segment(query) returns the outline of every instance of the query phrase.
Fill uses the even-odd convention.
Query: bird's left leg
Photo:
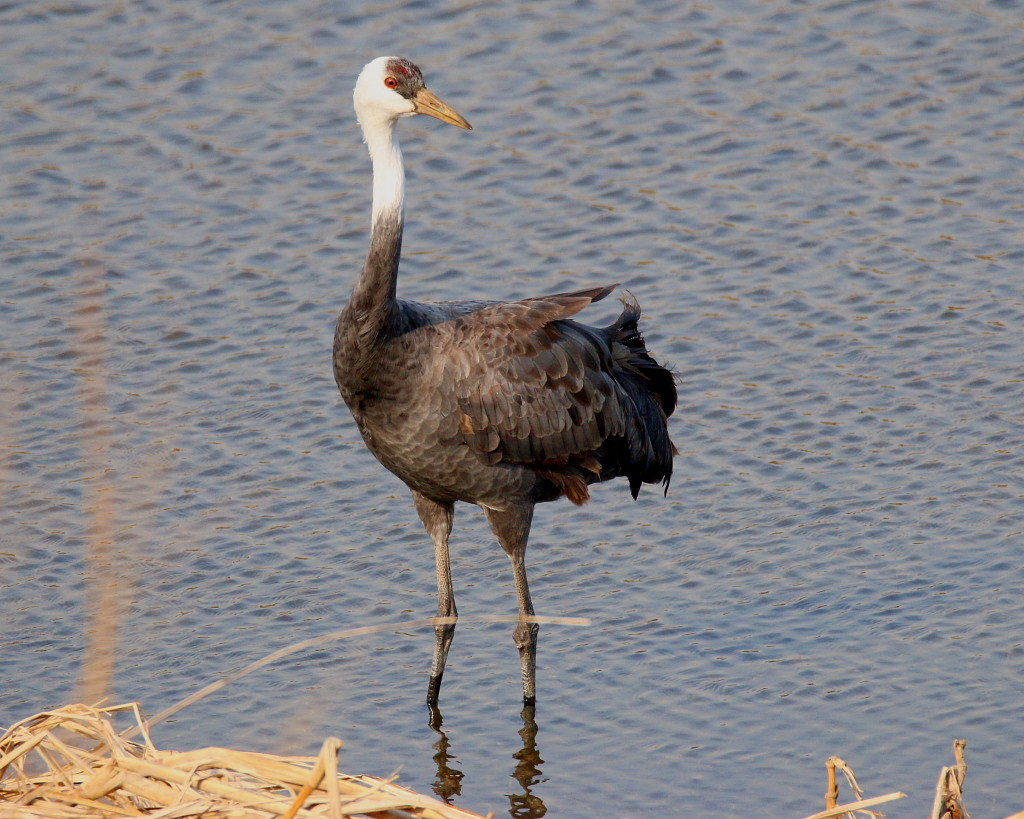
[[[421,521],[434,542],[438,593],[438,617],[457,617],[457,612],[454,597],[448,543],[453,523],[454,503],[435,501],[413,490],[414,502]],[[435,625],[435,648],[428,687],[427,701],[432,707],[437,705],[441,682],[455,629],[454,623]]]
[[[528,586],[525,564],[525,555],[534,509],[533,504],[516,504],[500,510],[485,508],[491,528],[500,544],[511,560],[519,607],[520,618],[533,617],[534,610]],[[514,641],[519,651],[523,682],[524,703],[529,706],[536,703],[536,656],[538,624],[521,619],[514,632]]]

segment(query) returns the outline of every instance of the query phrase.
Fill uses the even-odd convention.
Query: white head
[[[356,111],[373,164],[373,199],[372,224],[376,224],[380,215],[386,212],[401,213],[404,195],[404,172],[401,152],[393,135],[394,125],[399,118],[420,114],[425,114],[466,129],[472,129],[468,122],[426,88],[419,68],[407,60],[396,57],[379,57],[367,64],[358,77],[353,96]]]
[[[357,80],[353,96],[354,104],[358,119],[366,133],[382,128],[389,128],[399,118],[422,113],[466,129],[472,129],[468,122],[426,88],[420,69],[408,60],[397,57],[378,57],[364,67]]]

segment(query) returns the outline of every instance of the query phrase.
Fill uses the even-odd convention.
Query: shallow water
[[[682,402],[671,429],[681,453],[668,499],[649,488],[635,504],[623,484],[600,487],[587,507],[539,508],[528,559],[538,613],[591,617],[591,627],[541,627],[537,722],[520,719],[518,665],[508,625],[461,624],[443,689],[443,735],[430,728],[423,699],[433,635],[400,630],[339,643],[262,670],[193,706],[154,732],[163,747],[225,745],[288,753],[312,753],[327,734],[343,737],[342,769],[386,775],[484,812],[567,817],[673,815],[805,815],[820,807],[826,756],[843,755],[871,794],[906,790],[889,817],[924,816],[954,736],[969,739],[968,804],[976,816],[1003,816],[1020,809],[1024,644],[1022,453],[1024,15],[1016,2],[613,3],[116,3],[34,0],[0,9],[1,232],[0,347],[0,724],[92,692],[141,701],[151,714],[274,649],[333,630],[429,616],[435,609],[432,552],[403,486],[366,453],[329,372],[332,329],[368,240],[369,170],[349,103],[357,70],[375,54],[400,53],[420,63],[432,88],[474,123],[472,134],[420,119],[401,123],[409,180],[402,294],[409,298],[511,298],[620,280],[644,305],[649,346],[679,371]],[[462,615],[514,613],[510,571],[475,508],[460,508],[453,540],[456,593]],[[615,305],[599,304],[582,318],[604,323]]]

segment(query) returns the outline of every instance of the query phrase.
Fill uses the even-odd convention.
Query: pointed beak
[[[469,122],[424,86],[412,99],[414,106],[415,113],[427,115],[467,130],[473,130]]]

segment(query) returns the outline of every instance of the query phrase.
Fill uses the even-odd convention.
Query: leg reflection
[[[524,745],[514,756],[517,761],[513,776],[522,788],[522,793],[508,795],[510,803],[510,815],[516,819],[538,819],[546,815],[547,809],[541,798],[533,793],[532,789],[543,777],[539,766],[544,762],[538,751],[536,741],[538,727],[535,718],[535,705],[527,704],[522,711],[523,728],[519,732]]]
[[[538,728],[535,718],[535,705],[526,705],[521,712],[523,726],[519,732],[523,745],[513,756],[517,763],[511,776],[520,784],[521,792],[507,794],[510,805],[509,814],[514,819],[539,819],[547,814],[547,809],[541,798],[531,791],[543,779],[540,765],[544,763],[538,751],[536,741]],[[456,758],[450,751],[450,740],[443,728],[443,717],[438,707],[434,706],[430,708],[429,726],[440,736],[432,747],[436,750],[433,758],[437,766],[437,777],[431,787],[438,797],[450,804],[453,798],[461,795],[461,783],[465,774],[451,764]]]
[[[450,764],[455,758],[449,751],[450,741],[447,735],[442,729],[443,719],[441,712],[436,706],[430,706],[430,714],[429,725],[439,735],[439,739],[432,746],[436,751],[433,758],[437,766],[437,777],[432,787],[436,795],[446,803],[450,803],[453,797],[461,795],[461,782],[464,777],[464,773]]]

